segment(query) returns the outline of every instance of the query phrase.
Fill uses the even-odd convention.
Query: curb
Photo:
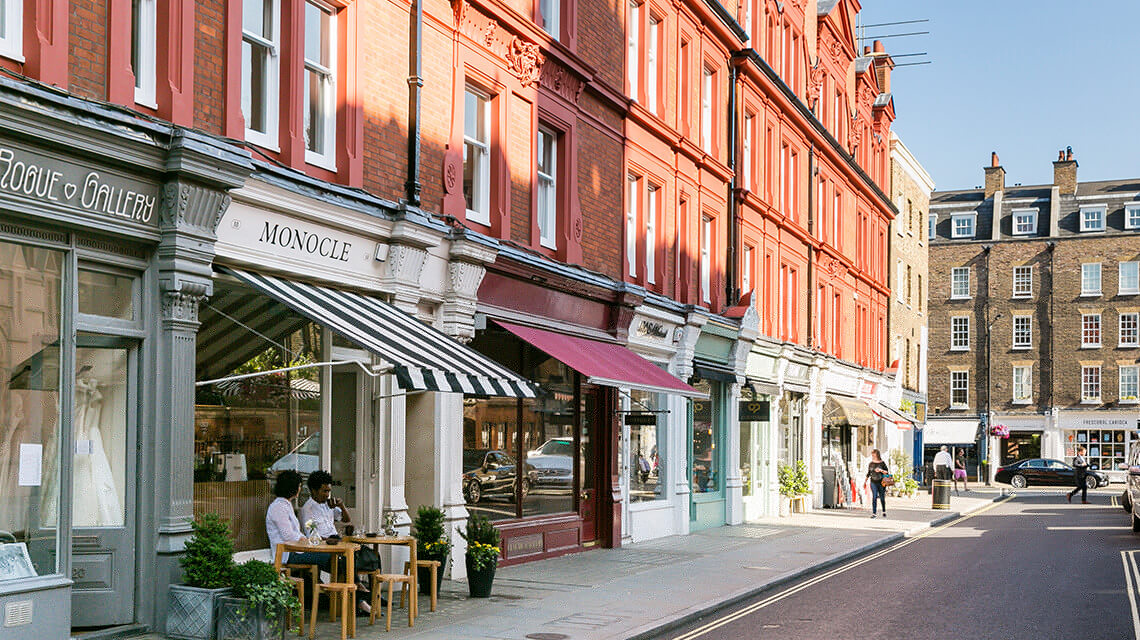
[[[892,534],[858,548],[790,572],[749,590],[734,594],[723,600],[702,606],[698,609],[665,621],[656,621],[653,626],[626,636],[624,640],[651,640],[669,631],[683,626],[697,619],[730,607],[740,602],[750,599],[788,584],[880,549],[925,530],[937,527],[979,510],[1008,496],[999,495],[988,502],[983,502],[959,512],[949,512],[934,520],[906,531]]]

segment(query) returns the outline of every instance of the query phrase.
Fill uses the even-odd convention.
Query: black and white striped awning
[[[392,365],[400,387],[407,391],[439,391],[488,396],[535,397],[536,389],[530,382],[436,329],[383,301],[363,295],[228,267],[218,267],[222,271],[235,277],[312,321],[322,325],[381,357],[385,362]]]

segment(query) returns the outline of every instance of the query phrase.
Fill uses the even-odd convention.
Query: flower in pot
[[[440,563],[439,569],[437,573],[437,590],[441,585],[443,575],[446,569],[451,547],[450,541],[446,538],[444,524],[445,520],[443,511],[437,507],[422,504],[418,509],[415,517],[412,522],[413,535],[417,541],[417,555],[419,560],[434,560]],[[430,594],[430,569],[424,567],[418,569],[417,579],[421,593]]]
[[[486,517],[480,514],[475,514],[469,519],[466,531],[460,530],[460,534],[467,542],[467,549],[465,558],[469,588],[470,597],[489,597],[501,550],[500,543],[501,538],[499,532]]]
[[[222,597],[218,625],[218,639],[223,640],[265,640],[269,638],[281,638],[285,630],[285,615],[290,614],[297,616],[301,615],[301,605],[291,584],[283,580],[277,570],[270,564],[257,560],[250,560],[233,568],[231,576],[234,597]]]
[[[229,592],[234,549],[227,521],[216,514],[206,513],[198,520],[191,523],[193,534],[186,544],[184,552],[179,562],[183,570],[183,584],[169,586],[166,632],[168,637],[174,638],[207,640],[214,637],[217,599]]]

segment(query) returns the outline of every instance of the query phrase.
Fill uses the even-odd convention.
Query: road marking
[[[728,624],[835,576],[872,561],[939,532],[997,507],[1014,498],[1013,493],[972,513],[907,539],[901,542],[870,554],[852,562],[814,577],[797,586],[767,598],[733,613],[724,616],[705,625],[673,639],[674,640],[691,640],[705,635]],[[1137,640],[1140,640],[1140,622],[1137,622]]]
[[[1138,609],[1136,589],[1137,583],[1135,576],[1137,575],[1137,569],[1135,555],[1137,551],[1121,551],[1121,555],[1126,581],[1126,590],[1128,594],[1130,603],[1135,639],[1140,640],[1140,613]]]
[[[1048,531],[1113,531],[1127,528],[1127,526],[1050,526],[1045,528]]]

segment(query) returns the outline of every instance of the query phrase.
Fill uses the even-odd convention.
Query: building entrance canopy
[[[980,422],[976,419],[957,419],[941,420],[929,419],[923,430],[923,445],[945,444],[950,445],[964,445],[973,444],[977,439],[977,433]]]
[[[499,325],[519,338],[561,362],[586,377],[586,382],[599,385],[631,388],[654,393],[675,394],[695,398],[706,398],[707,396],[624,346],[497,321]]]
[[[832,395],[828,395],[823,414],[824,424],[837,425],[846,424],[852,426],[868,426],[875,423],[875,415],[867,403],[861,400]]]
[[[371,297],[228,267],[218,267],[222,272],[231,275],[310,320],[327,327],[392,364],[399,386],[406,391],[436,391],[488,396],[536,397],[534,385],[479,353],[389,304]]]

